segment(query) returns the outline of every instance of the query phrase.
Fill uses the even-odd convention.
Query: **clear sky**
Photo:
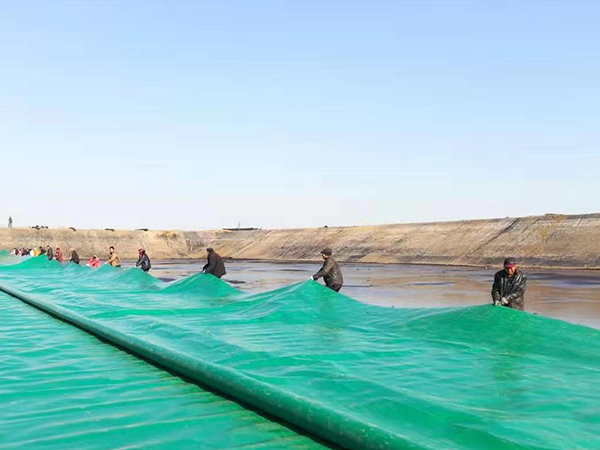
[[[3,179],[0,200],[0,221],[12,215],[16,226],[38,225],[86,227],[203,229],[230,226],[287,227],[389,223],[600,211],[600,2],[595,0],[485,1],[367,0],[228,0],[52,1],[6,0],[0,9],[0,164]]]

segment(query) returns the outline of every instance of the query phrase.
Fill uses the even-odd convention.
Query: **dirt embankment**
[[[213,246],[222,256],[240,259],[257,259],[291,261],[319,259],[319,251],[326,246],[332,247],[339,260],[349,262],[407,263],[463,265],[480,265],[499,264],[506,255],[516,256],[523,265],[574,268],[600,268],[600,214],[581,215],[552,215],[484,220],[332,228],[234,231],[123,231],[52,229],[37,230],[29,229],[0,229],[0,246],[4,248],[44,245],[60,246],[65,252],[74,246],[83,258],[95,253],[103,257],[110,245],[115,245],[123,258],[136,258],[138,247],[144,247],[153,258],[159,259],[204,257],[206,246]]]

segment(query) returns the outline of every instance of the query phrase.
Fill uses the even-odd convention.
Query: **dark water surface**
[[[421,307],[469,306],[491,302],[490,292],[494,273],[500,268],[485,269],[481,268],[411,265],[341,264],[345,282],[342,293],[366,303],[390,307],[416,308]],[[525,270],[529,280],[526,298],[526,311],[579,324],[600,328],[600,271]],[[254,293],[274,289],[305,280],[320,268],[319,263],[289,263],[246,261],[225,261],[228,273],[223,279],[241,290]],[[152,275],[165,280],[175,280],[198,272],[204,264],[205,260],[185,261],[153,261]]]

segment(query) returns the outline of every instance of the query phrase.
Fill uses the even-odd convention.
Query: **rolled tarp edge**
[[[295,426],[319,438],[350,450],[430,450],[429,447],[419,446],[390,431],[366,422],[357,417],[332,410],[321,405],[315,400],[302,397],[247,376],[230,368],[198,359],[193,359],[171,349],[131,336],[32,295],[24,293],[4,283],[0,283],[0,290],[32,306],[79,328],[112,344],[125,349],[171,371],[208,387],[217,392],[253,407],[260,412],[266,413],[282,421]]]

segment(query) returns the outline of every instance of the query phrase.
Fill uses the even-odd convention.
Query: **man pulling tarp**
[[[321,251],[321,255],[324,261],[322,268],[309,279],[317,280],[322,277],[323,277],[326,286],[334,291],[339,292],[343,285],[343,279],[340,267],[336,260],[332,257],[333,252],[331,248],[326,248]]]
[[[527,277],[519,269],[514,258],[505,258],[504,265],[504,269],[495,274],[494,281],[491,294],[494,306],[503,306],[524,311],[524,296],[526,288]]]
[[[216,253],[212,247],[208,247],[207,250],[207,264],[204,265],[203,269],[203,273],[207,274],[211,274],[218,278],[220,278],[226,274],[226,271],[224,263],[220,255]]]

